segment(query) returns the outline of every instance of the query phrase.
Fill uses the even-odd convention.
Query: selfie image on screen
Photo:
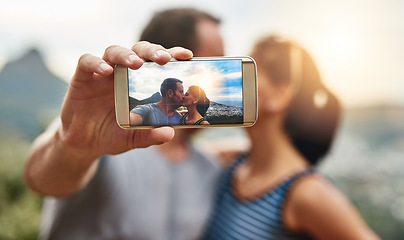
[[[187,61],[173,61],[161,66],[152,62],[145,62],[143,66],[137,70],[128,70],[130,121],[131,125],[153,126],[172,125],[211,125],[243,123],[242,69],[242,64],[241,60],[234,59],[230,60],[209,60]]]

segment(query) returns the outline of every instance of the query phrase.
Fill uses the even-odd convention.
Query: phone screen
[[[243,84],[242,59],[221,59],[217,60],[172,61],[162,66],[152,62],[145,62],[142,67],[137,70],[128,70],[128,80],[130,121],[132,126],[193,125],[203,124],[210,125],[220,125],[243,124]]]

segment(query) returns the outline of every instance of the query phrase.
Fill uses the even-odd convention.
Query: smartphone
[[[250,57],[218,57],[200,58],[196,57],[190,60],[172,60],[164,65],[159,65],[153,62],[145,62],[138,70],[133,70],[121,65],[116,65],[114,74],[116,118],[119,126],[126,129],[137,128],[148,128],[162,126],[171,126],[180,128],[199,127],[252,126],[257,120],[257,82],[255,61]]]

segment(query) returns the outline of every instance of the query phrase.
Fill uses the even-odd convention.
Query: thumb
[[[161,128],[135,130],[136,132],[133,136],[133,142],[132,144],[133,148],[143,148],[148,147],[152,145],[156,145],[164,143],[170,141],[174,136],[174,129],[170,127],[159,127]]]

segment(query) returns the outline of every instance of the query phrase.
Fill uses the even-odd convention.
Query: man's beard
[[[181,103],[173,103],[169,105],[173,107],[173,109],[176,109],[184,105]]]

